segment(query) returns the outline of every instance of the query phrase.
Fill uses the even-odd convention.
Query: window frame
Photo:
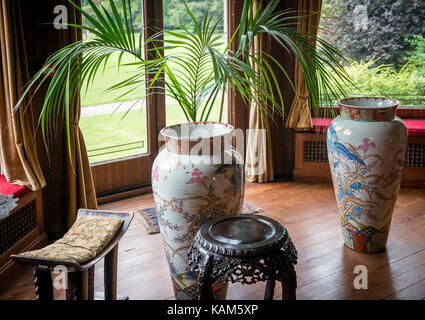
[[[159,149],[158,135],[160,130],[165,126],[165,96],[159,93],[155,93],[146,97],[147,141],[147,153],[119,159],[115,159],[92,164],[91,168],[97,194],[98,202],[101,203],[114,200],[120,197],[134,195],[149,192],[151,183],[151,168]],[[145,40],[152,36],[157,28],[162,28],[163,24],[163,14],[162,0],[158,1],[152,0],[142,0],[142,11],[145,30],[144,35]],[[162,47],[162,39],[158,38],[157,43],[157,47]],[[152,75],[146,75],[146,82],[148,83]],[[149,51],[145,50],[145,58],[148,59]]]

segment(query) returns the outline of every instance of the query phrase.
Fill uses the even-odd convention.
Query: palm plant
[[[298,16],[292,10],[280,11],[275,10],[280,0],[272,0],[264,8],[260,8],[254,12],[250,0],[245,0],[240,23],[223,50],[222,45],[222,37],[214,33],[221,18],[215,19],[213,15],[207,12],[202,20],[198,22],[185,2],[185,6],[193,24],[190,28],[181,23],[180,31],[160,30],[152,37],[145,41],[142,34],[137,38],[135,34],[129,0],[122,0],[123,17],[119,16],[115,1],[110,0],[110,13],[100,4],[96,5],[93,0],[88,0],[93,16],[69,0],[72,5],[90,22],[91,26],[72,24],[70,26],[91,32],[95,37],[73,43],[61,49],[49,57],[44,67],[39,70],[27,87],[16,107],[22,104],[25,95],[29,94],[31,87],[36,92],[47,79],[46,75],[51,69],[55,71],[48,86],[40,118],[43,136],[56,117],[64,117],[69,139],[69,117],[70,101],[76,98],[82,88],[82,83],[86,83],[85,89],[88,91],[95,75],[101,67],[105,67],[112,54],[119,52],[118,68],[123,64],[121,59],[124,53],[131,54],[136,62],[129,64],[138,70],[136,74],[114,85],[110,90],[120,89],[125,91],[122,96],[145,86],[147,95],[162,92],[160,83],[165,85],[165,94],[174,98],[182,109],[188,121],[207,121],[215,102],[220,99],[220,121],[222,112],[225,92],[228,88],[240,94],[245,101],[254,101],[258,104],[260,114],[270,118],[276,112],[284,116],[283,93],[278,84],[278,77],[284,75],[294,87],[284,67],[269,53],[253,48],[253,40],[257,35],[266,34],[300,62],[305,77],[310,107],[317,107],[322,103],[328,103],[340,95],[349,79],[340,63],[343,59],[341,53],[327,42],[306,32],[297,32],[296,25]],[[167,49],[180,48],[178,53],[166,55],[160,53]],[[231,51],[230,46],[236,42],[237,51]],[[163,42],[158,42],[159,36],[164,36]],[[278,75],[273,70],[280,70]],[[150,54],[144,55],[147,50]]]

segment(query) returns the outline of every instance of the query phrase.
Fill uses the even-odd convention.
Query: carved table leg
[[[282,283],[282,300],[296,300],[296,287],[295,287],[289,283],[285,284],[286,283]]]
[[[275,280],[267,280],[266,286],[265,297],[264,295],[264,300],[273,300],[275,285]]]
[[[104,265],[104,278],[105,296],[105,300],[117,300],[117,266],[118,248],[118,244],[105,256]]]
[[[282,300],[296,300],[296,286],[297,288],[296,273],[294,267],[291,265],[285,276],[282,280]]]
[[[68,288],[66,291],[66,300],[88,300],[88,270],[83,271],[79,271],[73,272],[68,273]]]
[[[206,263],[205,272],[203,273],[199,273],[198,280],[199,300],[203,300],[212,301],[214,300],[214,296],[212,286],[214,282],[210,275],[210,271],[212,262],[211,256],[207,261]]]
[[[212,288],[213,281],[207,276],[203,278],[201,283],[199,285],[199,300],[213,301],[214,300],[214,296]]]
[[[49,270],[40,270],[36,268],[35,268],[33,273],[34,277],[35,292],[36,296],[35,300],[53,300],[53,288],[51,274]]]

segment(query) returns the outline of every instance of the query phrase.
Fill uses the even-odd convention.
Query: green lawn
[[[122,66],[119,70],[117,69],[119,53],[113,53],[106,66],[106,68],[100,67],[98,72],[95,77],[92,85],[88,87],[86,92],[86,83],[83,83],[81,95],[81,103],[82,107],[92,106],[114,102],[134,100],[144,97],[144,86],[140,86],[137,90],[126,96],[120,98],[118,97],[127,91],[121,90],[107,91],[108,88],[128,78],[137,72],[134,67],[128,66]],[[137,61],[134,57],[127,53],[122,56],[122,63],[133,63]]]
[[[119,97],[129,90],[123,89],[108,91],[106,90],[121,81],[125,80],[134,75],[139,71],[133,66],[121,66],[119,70],[117,69],[119,54],[118,52],[112,54],[107,63],[106,68],[102,65],[99,69],[95,77],[92,85],[88,87],[86,92],[86,82],[82,84],[81,103],[82,107],[92,106],[114,102],[118,102],[139,99],[145,96],[144,85],[140,85],[137,89],[130,94],[123,97]],[[121,64],[133,63],[138,61],[135,57],[130,54],[126,53],[122,56]],[[177,54],[182,50],[178,48],[166,50],[165,55]],[[175,64],[169,64],[172,69],[180,68],[180,66]],[[223,34],[223,50],[225,45],[225,39]],[[138,33],[135,40],[138,41]]]
[[[112,115],[107,114],[94,116],[82,117],[80,121],[80,126],[84,135],[87,149],[89,152],[89,159],[91,163],[120,158],[146,153],[147,151],[147,139],[146,116],[145,107],[141,110],[130,111],[123,119],[125,112],[117,112]],[[177,124],[178,123],[187,122],[183,113],[177,104],[172,104],[167,106],[166,111],[167,125]],[[211,113],[210,120],[214,121],[218,121],[219,115],[219,102],[217,101],[215,107]],[[119,147],[114,147],[103,150],[97,150],[106,147],[123,145],[121,144],[130,144]],[[142,148],[139,141],[143,141],[144,145]],[[225,109],[223,114],[227,114]]]
[[[124,112],[117,112],[112,115],[108,114],[82,117],[80,121],[80,126],[83,132],[91,163],[130,156],[140,154],[147,152],[146,113],[144,108],[143,110],[131,111],[123,118]],[[95,78],[92,87],[91,85],[86,93],[84,83],[81,95],[82,107],[86,107],[93,106],[115,102],[127,101],[139,99],[144,97],[144,87],[142,84],[137,90],[126,96],[117,98],[127,90],[106,91],[109,87],[134,75],[137,71],[134,66],[122,66],[119,71],[117,67],[119,54],[115,53],[110,58],[105,68],[101,67]],[[166,106],[166,119],[167,125],[175,124],[187,121],[183,112],[177,104],[170,104]],[[218,121],[219,115],[219,100],[218,98],[212,112],[209,120]],[[122,58],[122,63],[131,63],[137,61],[129,54],[124,54]],[[166,54],[177,53],[179,49],[166,52]],[[99,149],[111,146],[116,146],[104,150]],[[140,141],[144,142],[143,148]],[[116,147],[123,144],[127,145]]]

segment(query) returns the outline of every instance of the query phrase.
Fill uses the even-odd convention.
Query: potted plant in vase
[[[185,2],[186,10],[192,21],[190,28],[182,25],[179,31],[159,30],[157,35],[144,42],[141,35],[137,41],[133,29],[129,0],[122,0],[122,9],[125,19],[120,18],[115,3],[110,0],[111,13],[89,0],[94,17],[70,1],[95,27],[76,25],[70,26],[90,31],[94,38],[76,42],[61,49],[50,57],[43,68],[37,73],[24,94],[33,86],[36,90],[47,79],[44,75],[48,67],[55,70],[46,94],[40,120],[43,130],[52,123],[51,119],[63,117],[69,129],[69,100],[77,94],[82,81],[92,82],[94,73],[116,52],[131,54],[136,59],[132,66],[141,72],[110,88],[132,91],[135,85],[145,86],[147,96],[160,93],[161,83],[165,88],[165,93],[176,100],[186,117],[187,123],[165,128],[161,132],[165,138],[166,146],[158,155],[152,169],[152,184],[166,256],[170,267],[176,299],[196,299],[195,281],[197,276],[186,272],[187,263],[186,254],[194,235],[204,221],[223,215],[240,212],[244,194],[244,177],[243,156],[231,146],[232,126],[225,123],[208,121],[215,101],[219,101],[221,122],[225,92],[229,89],[241,95],[245,102],[254,101],[259,107],[258,111],[262,117],[271,117],[276,113],[284,117],[283,93],[278,84],[278,77],[284,76],[293,84],[283,66],[270,54],[253,46],[254,37],[264,33],[300,62],[305,76],[310,106],[318,106],[320,102],[319,96],[333,97],[338,94],[332,85],[347,81],[348,77],[339,63],[343,58],[339,51],[321,39],[305,32],[296,32],[297,15],[290,11],[277,11],[278,0],[271,1],[263,8],[253,9],[251,1],[245,0],[240,23],[224,49],[220,49],[223,39],[214,33],[221,18],[215,19],[209,12],[198,22]],[[180,48],[177,54],[161,55],[162,49]],[[217,297],[222,297],[221,284],[216,284]],[[232,52],[229,48],[232,43],[237,43],[237,50]],[[165,35],[163,43],[157,41],[159,35]]]

